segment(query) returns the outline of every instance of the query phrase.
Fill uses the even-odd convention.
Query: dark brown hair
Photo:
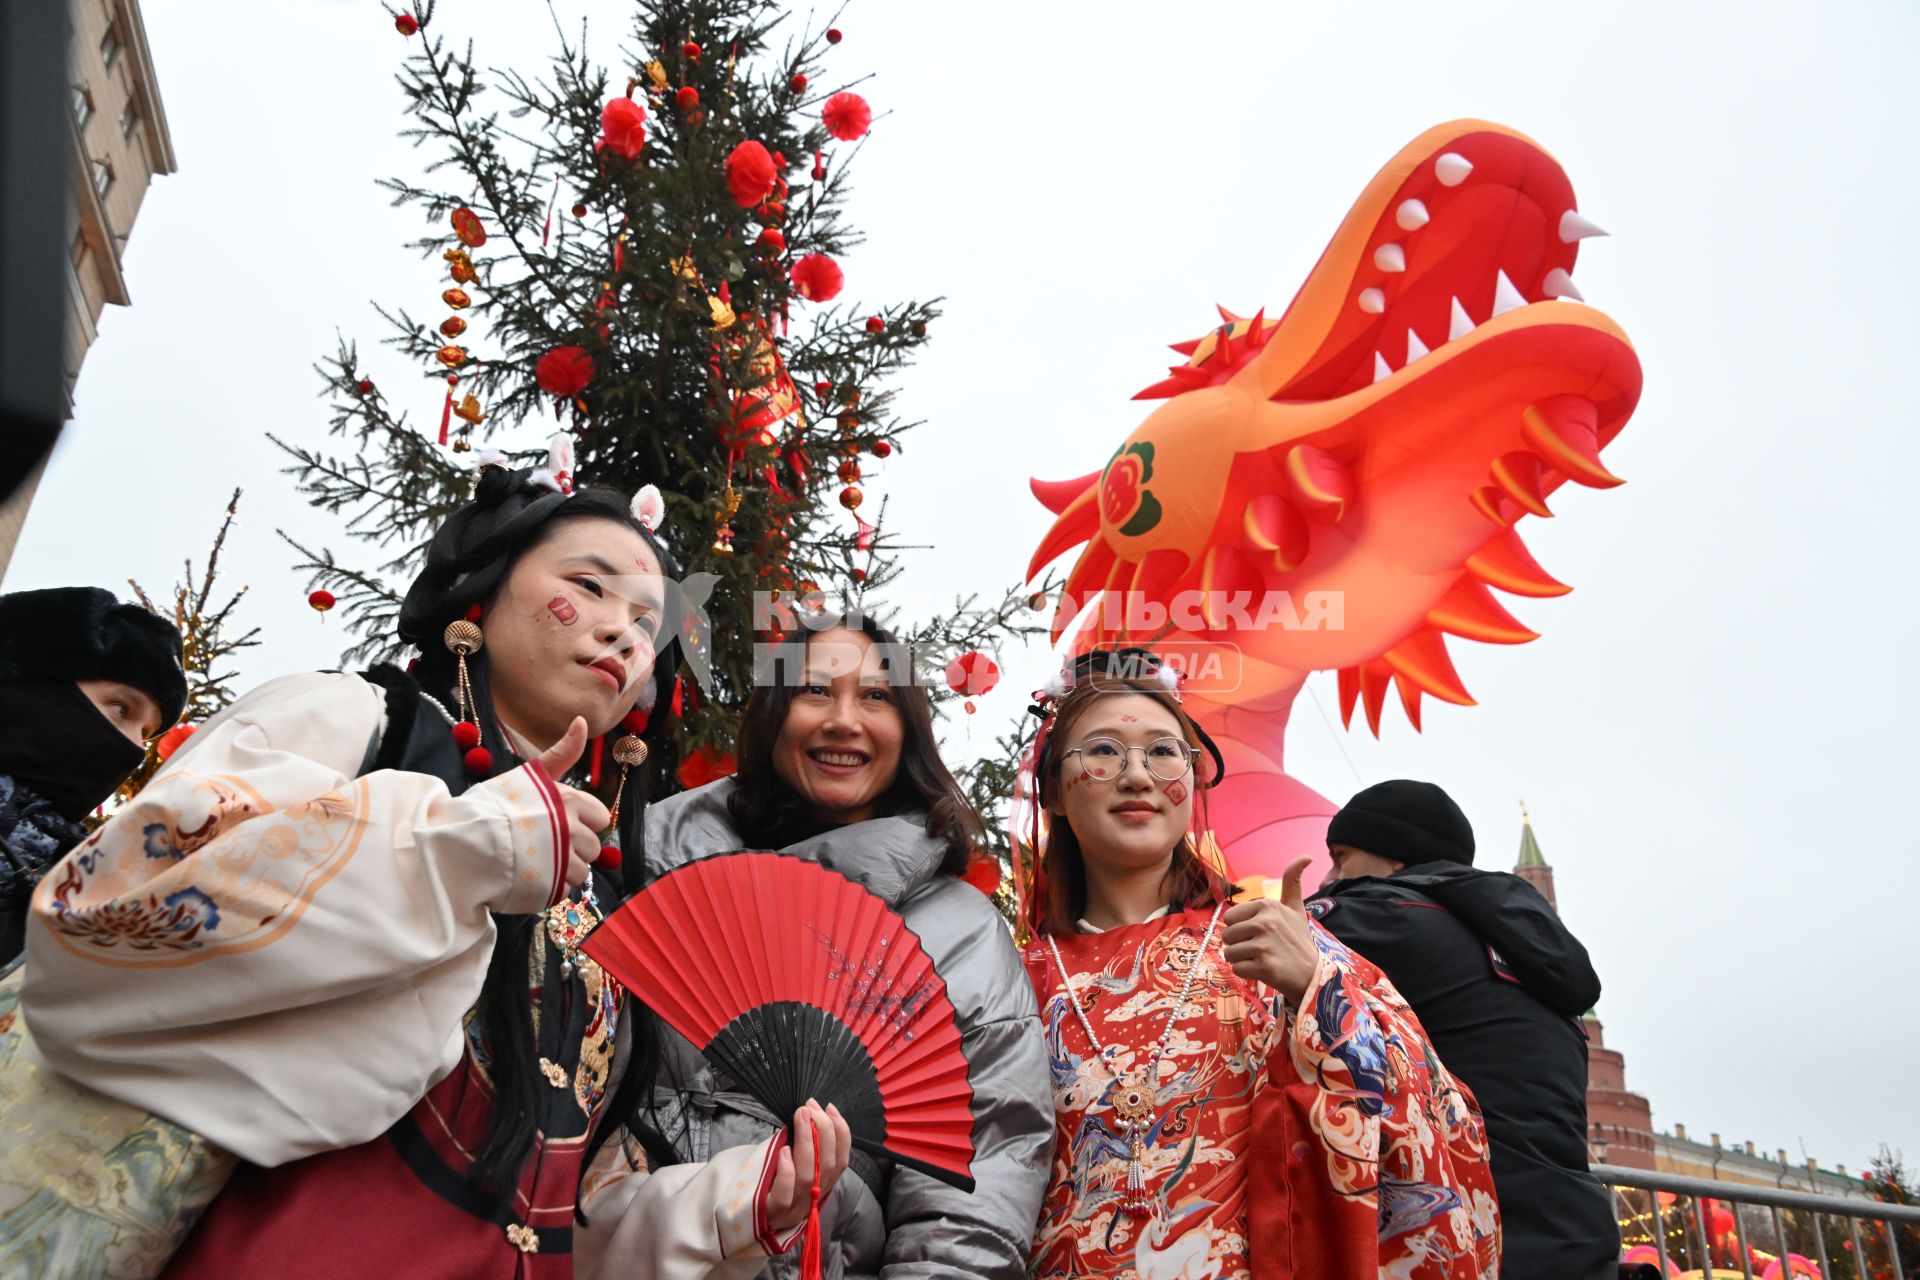
[[[736,784],[728,800],[730,816],[743,838],[762,847],[778,848],[829,830],[811,813],[805,801],[775,770],[775,747],[805,673],[809,641],[837,628],[856,632],[900,657],[888,692],[904,727],[899,766],[893,784],[880,800],[879,811],[887,815],[925,812],[927,832],[947,845],[940,871],[955,875],[963,873],[974,850],[985,845],[985,827],[939,754],[929,696],[916,680],[906,650],[892,632],[865,614],[810,621],[809,628],[772,645],[756,676],[756,684],[742,712],[738,739]]]
[[[1062,698],[1045,733],[1034,771],[1037,803],[1044,809],[1058,793],[1058,772],[1065,760],[1062,748],[1069,730],[1100,697],[1126,693],[1149,698],[1172,713],[1187,744],[1199,752],[1194,758],[1194,822],[1178,844],[1162,884],[1165,900],[1178,911],[1223,898],[1228,890],[1223,878],[1206,866],[1197,850],[1194,830],[1207,830],[1205,793],[1212,781],[1209,756],[1202,748],[1202,735],[1177,698],[1153,678],[1083,681]],[[1040,899],[1033,914],[1034,931],[1045,934],[1073,934],[1086,909],[1087,893],[1085,862],[1077,836],[1064,813],[1050,814],[1039,861],[1043,879]]]

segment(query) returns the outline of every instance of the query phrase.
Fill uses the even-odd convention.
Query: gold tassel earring
[[[613,744],[612,757],[621,768],[610,813],[609,833],[595,866],[607,869],[617,868],[623,859],[619,841],[619,822],[620,808],[630,771],[648,760],[649,746],[638,734],[645,729],[648,719],[647,711],[633,711],[624,719],[623,726],[627,731]]]
[[[476,605],[470,608],[465,616],[448,624],[443,634],[443,642],[448,650],[456,655],[458,663],[456,693],[459,719],[452,729],[454,741],[463,754],[463,765],[470,775],[481,778],[491,776],[493,764],[492,753],[483,744],[483,732],[477,721],[477,709],[470,681],[467,658],[483,649],[484,638],[478,623],[480,608]]]

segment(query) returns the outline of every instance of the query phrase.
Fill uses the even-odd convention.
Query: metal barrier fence
[[[1591,1171],[1612,1191],[1622,1234],[1623,1259],[1652,1264],[1661,1276],[1714,1280],[1909,1280],[1908,1265],[1920,1251],[1920,1207],[1890,1205],[1871,1200],[1707,1180],[1596,1163]]]

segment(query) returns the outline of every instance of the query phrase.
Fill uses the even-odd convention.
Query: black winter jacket
[[[1615,1280],[1620,1237],[1607,1192],[1587,1170],[1586,1119],[1587,1043],[1578,1018],[1598,1001],[1601,985],[1585,950],[1538,891],[1514,874],[1483,871],[1449,861],[1412,865],[1386,878],[1364,877],[1329,883],[1307,908],[1334,936],[1378,965],[1410,1003],[1446,1067],[1474,1091],[1484,1114],[1503,1226],[1502,1280]]]

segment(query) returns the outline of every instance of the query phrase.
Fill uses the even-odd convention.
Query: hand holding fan
[[[740,851],[708,857],[674,868],[625,903],[583,940],[582,949],[775,1115],[790,1116],[810,1099],[835,1104],[849,1125],[854,1146],[972,1192],[972,1091],[956,1017],[944,983],[910,928],[880,899],[835,871],[793,856]]]

